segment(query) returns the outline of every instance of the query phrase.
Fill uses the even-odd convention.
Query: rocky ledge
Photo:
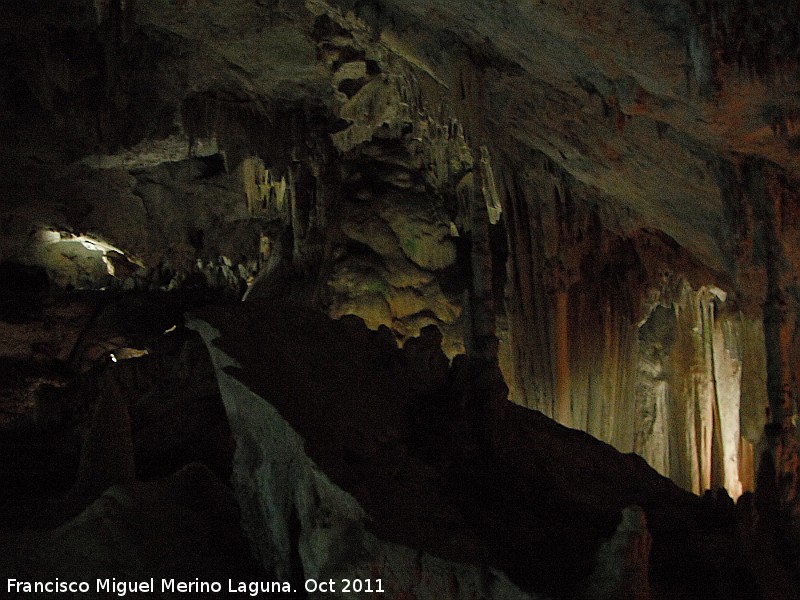
[[[568,429],[537,413],[509,404],[502,410],[500,444],[492,444],[481,431],[479,368],[461,355],[450,365],[439,347],[440,337],[431,328],[399,350],[389,330],[369,331],[357,317],[334,321],[319,313],[296,307],[255,301],[227,308],[207,308],[189,317],[188,326],[200,333],[209,348],[236,445],[232,479],[243,516],[243,526],[266,572],[286,581],[361,579],[379,580],[389,598],[668,598],[723,597],[737,578],[745,583],[726,597],[745,597],[763,581],[761,565],[747,563],[733,539],[745,538],[758,545],[751,521],[734,518],[738,513],[724,493],[701,501],[656,473],[639,457],[623,454],[581,432]]]

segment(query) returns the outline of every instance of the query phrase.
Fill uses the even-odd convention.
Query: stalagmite
[[[566,290],[559,290],[556,294],[555,321],[555,370],[556,392],[554,418],[559,422],[568,426],[572,426],[572,413],[570,393],[570,363],[569,340],[568,303],[568,294]]]

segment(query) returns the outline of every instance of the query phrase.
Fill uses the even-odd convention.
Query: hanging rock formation
[[[307,0],[46,0],[7,7],[0,37],[0,243],[0,366],[10,373],[0,423],[38,423],[37,443],[59,445],[58,464],[82,467],[73,497],[91,498],[113,483],[132,495],[145,462],[163,477],[202,453],[218,476],[226,477],[223,427],[205,449],[189,448],[213,411],[193,387],[164,415],[144,392],[165,368],[126,332],[139,320],[151,340],[180,321],[160,322],[162,298],[179,298],[180,310],[209,301],[243,303],[254,328],[276,316],[258,313],[289,304],[312,323],[323,314],[339,320],[356,356],[362,343],[389,362],[411,363],[396,393],[425,398],[407,411],[424,432],[413,443],[432,453],[431,426],[452,452],[480,455],[486,471],[529,455],[516,436],[543,435],[536,419],[551,419],[640,457],[687,492],[742,499],[745,521],[778,523],[742,537],[739,565],[764,596],[770,577],[750,564],[759,547],[779,547],[769,565],[796,565],[799,545],[798,324],[800,254],[799,3],[762,0],[531,1]],[[225,371],[209,330],[206,336],[222,385],[234,388],[288,440],[285,450],[300,467],[288,474],[267,456],[268,430],[239,431],[236,466],[285,474],[237,488],[250,532],[279,532],[257,552],[263,567],[298,578],[297,564],[324,572],[311,540],[324,503],[289,497],[322,490],[359,533],[371,509],[356,492],[372,480],[345,484],[318,475],[308,440],[268,397]],[[663,583],[681,564],[662,561],[658,515],[634,493],[592,521],[574,572],[530,577],[490,533],[503,524],[483,524],[496,547],[469,555],[469,567],[454,567],[449,550],[423,540],[388,540],[375,530],[359,538],[372,552],[423,572],[397,592],[462,596],[497,585],[511,594],[645,594],[646,582],[620,574],[617,587],[587,581],[592,569],[614,571],[612,535],[624,506],[641,505],[654,538],[649,572]],[[114,351],[141,361],[125,387],[93,385],[78,417],[60,393],[78,377],[97,378]],[[170,423],[191,408],[208,407],[174,447],[159,440],[161,416]],[[725,596],[718,566],[701,569],[692,589]],[[353,464],[398,447],[371,439],[346,454]],[[502,489],[546,495],[554,491],[522,467],[514,471],[530,484]],[[700,531],[721,544],[731,542],[731,518]],[[311,382],[326,366],[320,357],[295,375]],[[282,502],[270,515],[254,505],[272,494]],[[24,460],[2,468],[18,483]],[[64,474],[55,477],[59,494],[76,482]],[[227,418],[237,424],[237,404],[227,398]],[[439,566],[455,578],[425,580]],[[373,333],[347,331],[360,318]],[[103,297],[138,299],[105,307]],[[638,459],[609,453],[609,464]],[[9,424],[10,448],[22,435]],[[100,439],[110,423],[121,435]],[[647,537],[621,527],[619,536]]]

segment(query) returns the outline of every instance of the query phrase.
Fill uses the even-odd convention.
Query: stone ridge
[[[479,417],[471,413],[469,368],[458,358],[449,370],[440,349],[416,344],[399,351],[385,331],[371,332],[356,317],[333,321],[321,314],[291,306],[253,302],[232,307],[203,309],[191,317],[188,326],[199,331],[209,346],[237,445],[233,477],[244,515],[251,506],[248,536],[259,540],[261,558],[267,568],[290,574],[292,568],[323,573],[325,568],[356,568],[359,552],[377,538],[456,563],[503,570],[522,589],[574,598],[587,583],[595,561],[595,550],[612,534],[623,508],[635,504],[645,508],[658,552],[679,553],[689,549],[660,544],[699,517],[700,501],[653,471],[640,457],[624,454],[582,432],[562,427],[537,412],[509,404],[506,414],[507,442],[495,453],[486,448],[475,428]],[[354,526],[356,545],[341,549],[337,559],[330,557],[336,544],[329,536],[342,536]],[[299,533],[286,530],[291,520],[300,520]],[[318,519],[336,523],[325,527]]]

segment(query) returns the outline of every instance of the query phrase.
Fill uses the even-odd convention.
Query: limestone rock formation
[[[531,597],[529,590],[559,597],[648,598],[651,577],[660,591],[676,585],[676,572],[649,567],[651,533],[658,562],[683,565],[680,578],[705,582],[702,588],[715,598],[714,551],[705,547],[704,518],[699,500],[652,471],[641,458],[623,455],[583,433],[563,428],[536,412],[510,405],[500,433],[505,443],[495,451],[483,433],[481,406],[463,399],[483,392],[478,382],[464,379],[455,362],[445,379],[424,338],[409,341],[404,350],[356,320],[333,321],[290,305],[253,303],[207,310],[191,316],[190,327],[200,332],[209,347],[236,443],[232,480],[243,511],[243,526],[266,570],[287,579],[342,577],[347,573],[390,581],[391,594],[434,598],[444,590],[460,598],[480,590],[484,597]],[[429,372],[430,387],[420,390],[420,366]],[[692,565],[684,563],[686,553],[701,557]],[[732,545],[724,551],[732,562],[737,551]],[[648,526],[642,508],[625,508],[634,503],[647,507]],[[262,315],[256,328],[251,316]]]
[[[0,24],[0,349],[0,448],[15,452],[0,468],[21,523],[25,496],[47,479],[38,500],[59,496],[73,485],[80,457],[83,504],[112,484],[166,475],[198,459],[224,480],[232,470],[226,420],[237,421],[229,398],[224,416],[206,357],[181,328],[184,310],[213,302],[245,303],[249,329],[272,323],[271,307],[291,305],[300,339],[284,339],[294,361],[306,361],[302,331],[316,325],[350,340],[336,351],[361,358],[384,376],[403,379],[391,389],[376,375],[376,398],[395,398],[420,435],[401,446],[408,452],[448,459],[486,484],[487,473],[511,461],[521,482],[503,481],[503,491],[544,496],[546,505],[567,494],[576,504],[527,516],[550,540],[571,529],[542,523],[585,513],[586,499],[571,492],[524,437],[542,433],[558,466],[573,441],[577,464],[595,465],[584,453],[604,453],[590,484],[601,491],[638,457],[695,497],[720,487],[750,515],[751,491],[759,501],[735,559],[738,587],[719,583],[732,571],[710,558],[684,590],[666,592],[682,564],[666,546],[686,544],[637,493],[589,518],[591,534],[577,535],[575,572],[529,578],[492,531],[514,533],[479,510],[495,562],[523,594],[569,595],[585,587],[600,543],[610,538],[622,507],[641,505],[653,538],[651,596],[762,596],[789,589],[800,546],[798,326],[800,254],[800,61],[798,0],[452,1],[372,0],[45,0],[9,5]],[[239,500],[255,529],[275,520],[282,537],[258,556],[269,569],[300,564],[287,539],[306,528],[307,513],[282,506],[273,516],[254,512],[252,498],[289,492],[255,485]],[[423,551],[423,574],[403,589],[460,595],[491,585],[472,576],[490,562],[477,550],[454,584],[420,583],[448,551],[416,539],[393,543]],[[689,517],[698,556],[731,556],[732,518],[719,500],[711,515]],[[406,462],[394,439],[377,442],[369,435],[346,452],[354,465],[389,451],[381,470]],[[361,495],[375,481],[339,482],[325,469],[330,500],[373,514]],[[278,379],[271,393],[220,371],[219,379],[270,402],[297,382]],[[606,453],[544,423],[539,417],[588,433],[624,454]],[[316,380],[329,364],[319,356],[294,373],[305,384]],[[259,433],[236,451],[253,453],[243,464],[268,461]],[[309,468],[319,457],[288,434],[293,458]],[[459,530],[449,540],[473,550],[487,541]],[[763,569],[752,565],[757,548],[777,548]],[[389,413],[374,417],[375,432],[403,420]],[[413,562],[405,550],[392,550],[403,574]],[[510,448],[531,460],[539,476],[521,467]],[[266,351],[248,369],[262,373],[271,359]],[[321,313],[342,320],[341,326],[320,325]],[[348,392],[361,375],[336,379]]]

